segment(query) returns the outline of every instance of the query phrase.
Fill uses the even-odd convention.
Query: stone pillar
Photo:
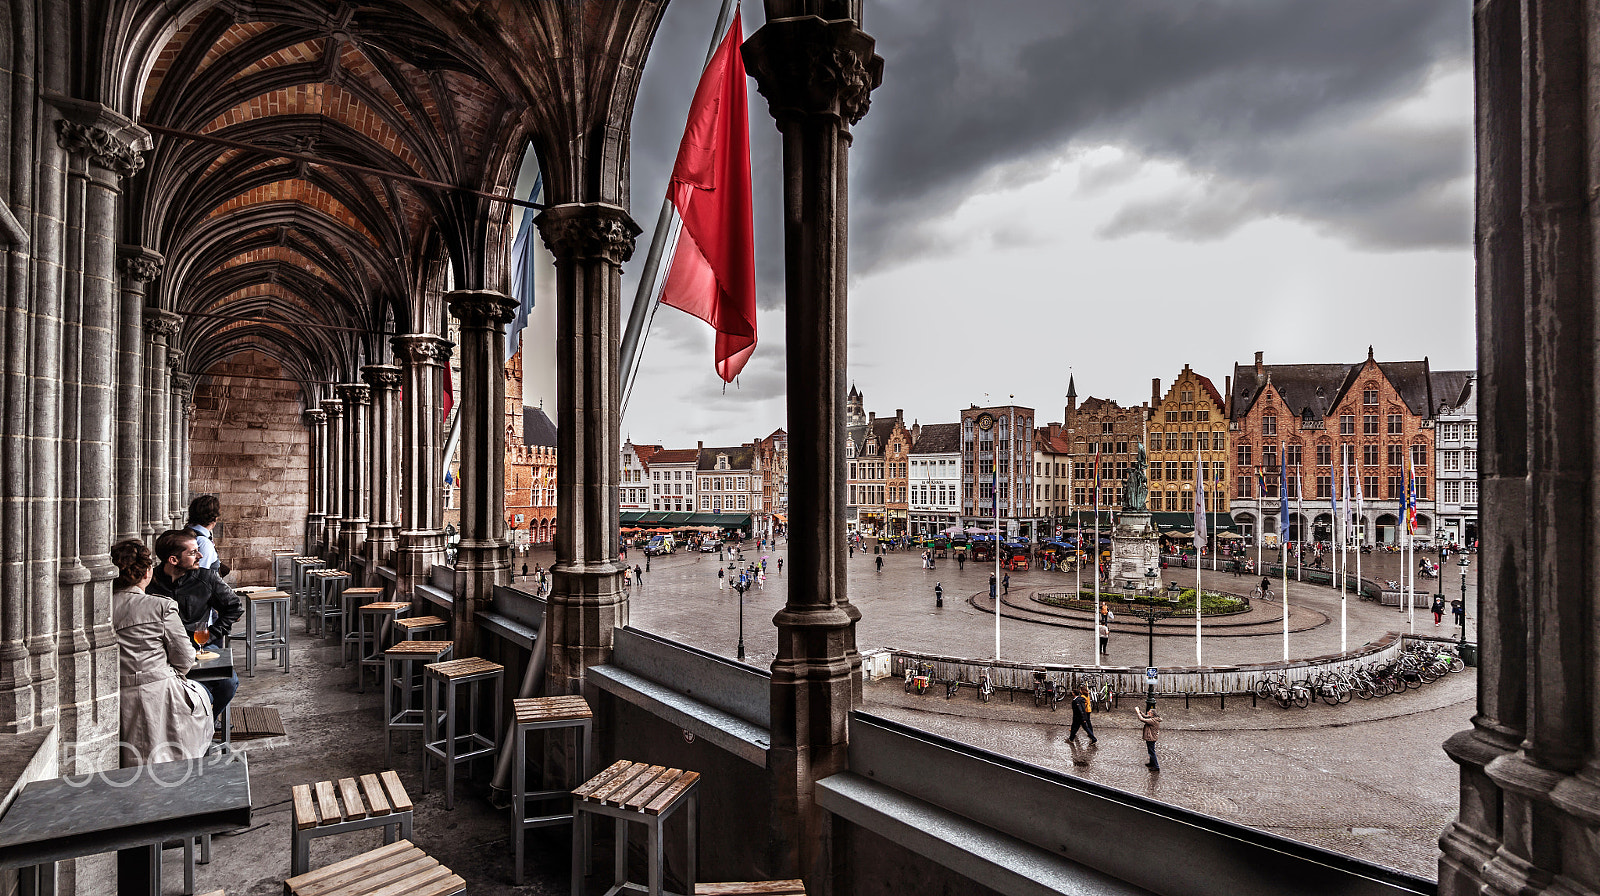
[[[376,569],[388,561],[397,544],[400,488],[400,472],[397,465],[398,422],[395,415],[402,370],[396,365],[370,365],[362,368],[363,378],[371,389],[370,422],[371,519],[367,537],[367,567],[369,584],[378,583]]]
[[[560,205],[545,209],[536,220],[544,240],[554,256],[557,272],[557,354],[558,376],[556,478],[558,515],[552,588],[546,613],[548,641],[546,694],[580,694],[587,667],[610,661],[615,628],[628,624],[628,605],[618,558],[620,438],[619,375],[621,264],[630,258],[639,229],[622,208],[597,203]]]
[[[175,403],[177,442],[175,448],[178,493],[180,497],[175,515],[182,525],[187,523],[187,504],[193,497],[190,484],[192,468],[192,455],[190,433],[194,410],[194,376],[184,376],[181,388],[175,388]]]
[[[189,498],[185,489],[186,473],[183,449],[186,434],[182,410],[192,389],[193,378],[181,371],[183,350],[168,348],[168,364],[170,371],[169,407],[167,414],[168,427],[167,432],[169,460],[167,482],[168,505],[166,513],[169,529],[184,526]]]
[[[369,444],[367,431],[370,389],[365,384],[352,383],[336,386],[336,392],[344,404],[344,494],[339,553],[342,567],[350,568],[352,558],[364,555],[367,527],[370,520],[368,507],[370,464],[368,458]]]
[[[145,377],[143,433],[144,453],[144,481],[143,520],[145,537],[153,546],[154,538],[167,528],[169,451],[170,411],[170,368],[168,364],[169,344],[181,329],[182,319],[178,314],[147,308],[145,312],[144,327],[149,335],[144,370]]]
[[[870,92],[881,81],[882,60],[873,53],[874,43],[854,19],[827,20],[805,12],[844,11],[844,4],[766,0],[767,22],[743,47],[744,56],[782,136],[783,154],[789,461],[789,565],[798,577],[790,579],[787,606],[773,618],[778,630],[778,653],[772,667],[771,747],[769,765],[775,777],[774,842],[785,845],[784,874],[796,869],[814,893],[831,893],[833,850],[831,833],[813,799],[813,782],[847,768],[848,714],[860,699],[861,671],[854,633],[860,611],[849,602],[846,587],[846,545],[839,521],[845,518],[847,469],[842,446],[846,409],[848,161],[850,127],[867,112]]]
[[[308,511],[303,552],[308,554],[314,551],[322,537],[325,506],[326,471],[324,466],[327,419],[325,413],[319,409],[311,409],[303,412],[302,416],[310,433],[308,473]]]
[[[117,337],[116,480],[115,541],[141,536],[143,519],[141,503],[144,459],[144,323],[146,284],[160,276],[163,264],[162,256],[142,247],[120,246],[121,285]]]
[[[505,326],[515,316],[517,301],[493,291],[459,290],[445,294],[451,314],[460,321],[461,357],[461,392],[457,411],[461,416],[461,539],[455,567],[454,626],[456,656],[476,656],[476,613],[491,604],[493,586],[510,584],[510,558],[505,533],[505,379],[503,357]]]
[[[1596,402],[1597,298],[1593,196],[1600,182],[1594,97],[1600,82],[1591,62],[1600,31],[1589,6],[1569,0],[1485,0],[1474,5],[1476,79],[1477,195],[1476,247],[1481,489],[1478,639],[1481,646],[1477,711],[1471,729],[1449,738],[1444,749],[1460,767],[1460,809],[1441,838],[1440,893],[1492,896],[1600,893],[1600,864],[1595,859],[1600,830],[1600,687],[1594,657],[1600,614],[1593,584],[1597,565],[1593,483],[1600,468],[1593,414],[1572,412]]]
[[[320,403],[327,420],[325,449],[326,491],[326,511],[324,517],[324,533],[322,556],[332,562],[338,555],[345,512],[344,499],[344,403],[337,399],[325,399]]]
[[[413,334],[394,337],[392,343],[403,365],[404,399],[399,406],[401,431],[401,461],[398,479],[403,484],[397,564],[397,587],[401,597],[417,605],[416,586],[427,582],[433,566],[443,562],[445,543],[443,515],[443,367],[449,363],[452,342],[434,334]]]

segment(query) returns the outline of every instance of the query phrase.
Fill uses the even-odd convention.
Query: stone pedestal
[[[1110,570],[1112,588],[1144,594],[1153,594],[1161,590],[1159,547],[1159,534],[1148,511],[1123,510],[1112,533],[1112,554]]]

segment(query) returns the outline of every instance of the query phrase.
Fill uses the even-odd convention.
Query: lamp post
[[[745,592],[745,586],[741,575],[741,581],[736,585],[738,596],[738,632],[737,659],[742,662],[745,658],[745,647],[743,635],[743,600]]]
[[[1174,580],[1167,589],[1168,606],[1148,603],[1142,604],[1136,602],[1134,593],[1130,590],[1124,594],[1128,614],[1146,620],[1148,628],[1148,667],[1154,668],[1153,647],[1154,621],[1174,614],[1181,595],[1182,587]],[[1155,707],[1155,682],[1150,682],[1147,687],[1147,697],[1146,708],[1147,712]]]
[[[1462,621],[1459,642],[1460,647],[1464,649],[1467,643],[1466,630],[1466,617],[1467,607],[1466,592],[1469,561],[1464,554],[1460,556],[1458,565],[1461,578],[1461,587]]]

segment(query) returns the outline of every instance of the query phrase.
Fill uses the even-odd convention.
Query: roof
[[[1425,357],[1422,361],[1398,362],[1376,362],[1379,368],[1399,393],[1402,399],[1412,413],[1424,417],[1433,417],[1431,380],[1428,362]]]
[[[715,469],[717,456],[725,453],[728,457],[728,469],[736,471],[748,471],[752,469],[755,455],[754,447],[749,445],[735,447],[713,448],[699,449],[697,469],[701,471],[711,471]]]
[[[887,447],[898,419],[893,417],[877,418],[869,423],[878,444],[880,454],[887,453]]]
[[[1278,392],[1293,414],[1302,417],[1308,408],[1313,419],[1323,419],[1344,392],[1353,376],[1352,370],[1359,370],[1360,365],[1328,364],[1263,365],[1259,379],[1254,364],[1236,364],[1234,370],[1234,391],[1231,418],[1238,419],[1247,415],[1268,382]]]
[[[557,447],[557,428],[541,408],[524,407],[523,444],[527,446],[541,446],[553,448]]]
[[[1212,381],[1207,377],[1191,370],[1190,373],[1198,380],[1217,407],[1226,409],[1226,404],[1224,399]]]
[[[1472,401],[1475,371],[1433,371],[1430,375],[1434,405],[1433,412],[1438,414],[1444,408],[1458,409]]]
[[[918,437],[910,452],[912,454],[956,453],[960,450],[961,427],[959,423],[936,423],[922,426]]]
[[[699,449],[669,449],[657,451],[650,459],[651,466],[678,464],[692,464],[697,461],[699,454]]]

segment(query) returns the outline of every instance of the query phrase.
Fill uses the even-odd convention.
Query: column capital
[[[336,395],[347,404],[358,405],[364,405],[368,403],[370,398],[370,389],[365,383],[345,383],[334,386]]]
[[[174,372],[171,378],[171,387],[174,392],[189,392],[193,390],[194,377],[188,374],[177,372],[174,365]]]
[[[742,51],[749,73],[756,79],[759,92],[768,99],[770,114],[780,122],[798,116],[837,116],[853,126],[868,112],[871,91],[882,83],[883,59],[874,53],[875,41],[851,18],[831,21],[814,16],[770,20],[744,43]]]
[[[400,359],[412,365],[422,364],[443,365],[448,363],[454,343],[440,336],[432,334],[408,334],[392,337],[391,343]]]
[[[321,400],[320,407],[328,423],[332,423],[343,416],[344,408],[343,401],[333,398]]]
[[[326,424],[327,418],[326,413],[320,409],[314,408],[303,412],[302,417],[308,427],[312,427],[321,426]]]
[[[538,215],[535,221],[547,247],[558,261],[597,259],[619,265],[630,259],[635,247],[635,240],[641,230],[623,208],[603,203],[575,203],[548,207]]]
[[[516,300],[499,292],[484,290],[457,290],[445,294],[450,313],[461,321],[463,327],[485,327],[498,329],[514,319],[518,304]]]
[[[398,388],[402,380],[402,370],[397,365],[368,365],[361,368],[363,380],[374,390]]]
[[[93,163],[122,177],[130,177],[144,167],[143,153],[126,140],[104,127],[59,118],[56,123],[57,143],[70,153],[87,155]]]
[[[144,247],[123,244],[118,247],[119,269],[122,275],[129,280],[143,283],[153,281],[161,275],[164,267],[164,257],[159,253]]]
[[[153,339],[164,339],[175,335],[180,331],[184,320],[182,316],[174,313],[147,307],[144,315],[143,326]]]
[[[185,354],[184,349],[169,346],[166,359],[168,367],[176,374],[178,371]]]

